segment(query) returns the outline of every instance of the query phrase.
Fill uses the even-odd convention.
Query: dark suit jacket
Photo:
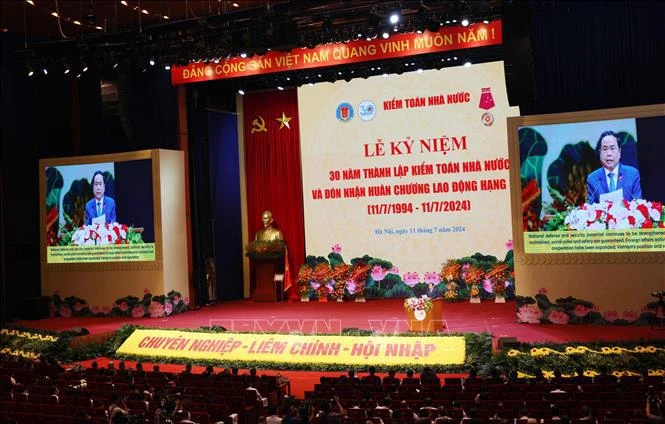
[[[630,201],[642,198],[642,194],[640,182],[640,175],[637,169],[627,165],[619,164],[619,173],[616,184],[616,189],[623,188],[623,196],[625,200]],[[608,193],[609,189],[606,178],[604,168],[601,167],[588,175],[587,180],[587,203],[598,203],[600,194]]]
[[[102,212],[105,216],[105,223],[111,223],[116,222],[116,214],[115,201],[111,198],[107,196],[104,196],[102,208]],[[96,205],[97,201],[95,197],[86,203],[85,208],[85,225],[90,225],[93,218],[97,217]]]

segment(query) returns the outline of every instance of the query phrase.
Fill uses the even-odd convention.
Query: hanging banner
[[[171,71],[172,83],[174,85],[267,74],[281,72],[320,68],[369,61],[384,60],[426,54],[497,45],[502,44],[502,28],[500,19],[487,24],[477,24],[466,27],[443,27],[438,32],[410,33],[396,34],[387,39],[361,40],[351,42],[322,45],[312,49],[298,48],[287,52],[271,51],[264,55],[244,58],[235,57],[222,60],[217,63],[192,63],[186,66],[174,66]]]

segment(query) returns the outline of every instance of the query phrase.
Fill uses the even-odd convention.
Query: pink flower
[[[399,275],[399,271],[398,267],[394,266],[388,271],[388,272],[395,275]]]
[[[554,324],[564,324],[562,325],[568,324],[569,320],[569,316],[565,312],[556,310],[554,310],[549,313],[549,320]]]
[[[519,322],[528,323],[540,323],[540,320],[543,316],[543,312],[538,308],[537,304],[529,304],[523,306],[519,308],[517,315]]]
[[[316,281],[312,281],[311,280],[310,285],[315,292],[320,286],[320,283],[314,282]]]
[[[485,279],[483,281],[483,289],[488,293],[493,293],[493,283],[491,279],[487,277],[485,277]]]
[[[100,311],[100,307],[97,305],[93,305],[91,308],[91,313],[96,314],[98,314]]]
[[[425,275],[425,282],[429,284],[439,285],[440,281],[440,277],[438,273],[434,272],[426,272]]]
[[[357,286],[356,282],[352,280],[348,280],[350,281],[347,281],[347,289],[349,293],[353,295],[356,292]]]
[[[62,317],[70,317],[72,313],[71,309],[67,306],[65,305],[61,305],[60,310],[59,312]]]
[[[372,270],[371,273],[372,278],[376,281],[382,281],[385,277],[387,273],[387,272],[384,268],[379,265],[375,265]]]
[[[342,249],[341,245],[338,243],[331,247],[332,252],[337,254],[341,253]]]
[[[152,301],[148,309],[151,318],[156,318],[163,317],[165,308],[164,305],[158,302],[154,301]]]
[[[111,307],[107,305],[106,305],[101,308],[101,313],[105,315],[106,315],[110,314],[111,310]]]
[[[404,283],[411,287],[414,287],[419,281],[419,276],[417,272],[407,272],[409,273],[404,274],[403,279]]]
[[[538,290],[538,294],[545,295],[549,294],[548,293],[548,289],[544,287],[543,287]]]
[[[510,239],[506,241],[505,246],[507,250],[512,250],[513,248],[513,241],[514,240]]]
[[[603,318],[610,322],[613,322],[619,319],[619,315],[617,311],[613,310],[608,310],[603,313]]]
[[[575,316],[580,317],[580,318],[585,316],[592,310],[578,303],[575,307],[573,313],[574,311]]]
[[[173,311],[173,305],[172,303],[167,301],[164,306],[164,312],[166,316],[169,316]]]
[[[639,316],[636,311],[628,310],[623,312],[622,318],[628,322],[631,323],[639,319]]]
[[[145,309],[143,305],[144,304],[137,304],[131,311],[131,313],[132,317],[137,318],[143,317],[145,314]]]
[[[118,304],[117,305],[119,310],[123,312],[126,312],[128,308],[128,304],[124,301],[123,301]]]
[[[77,312],[79,312],[86,306],[85,303],[80,302],[76,302],[74,306],[74,310]]]

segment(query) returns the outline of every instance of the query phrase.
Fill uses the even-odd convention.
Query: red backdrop
[[[298,268],[304,262],[305,250],[299,125],[297,97],[297,89],[291,90],[249,93],[243,98],[245,153],[245,164],[247,188],[247,197],[250,238],[262,227],[261,213],[266,210],[271,210],[274,220],[274,226],[282,231],[287,244],[292,281],[285,281],[285,286],[291,285],[288,298],[298,299],[298,295],[295,280]]]

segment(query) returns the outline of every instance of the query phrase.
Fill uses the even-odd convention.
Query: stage
[[[186,313],[164,318],[94,317],[53,318],[41,320],[19,321],[14,324],[23,327],[61,331],[78,327],[83,327],[93,334],[115,331],[124,324],[130,324],[149,327],[174,328],[198,328],[206,326],[221,326],[230,331],[274,332],[285,333],[296,331],[307,334],[318,333],[337,333],[346,328],[370,329],[390,334],[408,331],[405,312],[402,307],[403,299],[369,299],[366,303],[344,302],[290,302],[276,303],[245,300],[223,302],[193,310]],[[503,337],[515,337],[518,341],[532,343],[581,341],[660,339],[665,338],[665,332],[646,326],[523,324],[516,322],[514,302],[500,303],[486,301],[480,304],[471,304],[467,302],[445,303],[442,312],[443,327],[441,332],[448,334],[474,332],[489,332],[495,341]]]

